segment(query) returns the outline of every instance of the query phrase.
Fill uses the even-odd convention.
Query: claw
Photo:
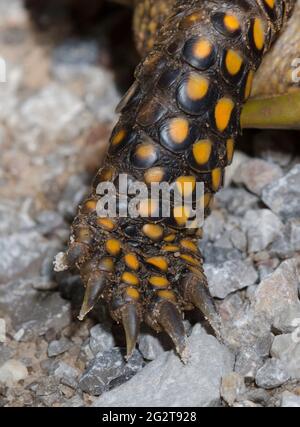
[[[204,275],[202,279],[194,275],[189,275],[185,280],[183,284],[183,291],[185,300],[191,303],[202,312],[205,317],[213,328],[218,339],[222,341],[222,324],[221,319],[216,309],[213,299],[209,293],[207,286],[206,279]]]
[[[137,339],[139,332],[140,321],[135,304],[128,304],[123,308],[122,313],[122,322],[125,332],[126,338],[127,352],[126,359],[128,360],[132,354],[135,348]]]
[[[78,318],[79,320],[83,320],[86,315],[91,311],[99,299],[104,290],[107,281],[105,275],[101,272],[96,272],[94,271],[91,275],[87,282],[83,303]]]
[[[164,330],[170,337],[174,343],[176,350],[184,363],[187,362],[188,357],[187,348],[186,337],[184,327],[180,313],[174,304],[168,301],[164,301],[160,304],[159,311],[157,317],[157,321]]]
[[[89,246],[84,243],[73,242],[70,246],[66,254],[65,259],[66,264],[70,267],[72,267],[76,265],[82,264],[88,259],[89,255]]]

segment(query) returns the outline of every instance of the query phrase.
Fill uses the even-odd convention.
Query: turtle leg
[[[236,139],[240,132],[240,114],[244,103],[249,97],[253,75],[289,13],[294,1],[286,0],[284,9],[281,1],[235,1],[194,0],[190,2],[178,0],[158,32],[153,46],[137,68],[134,83],[119,105],[120,118],[112,133],[106,161],[95,178],[90,197],[80,206],[72,228],[69,246],[65,259],[67,264],[74,265],[79,269],[86,289],[85,303],[81,313],[81,319],[100,297],[107,303],[113,319],[123,325],[126,336],[128,357],[132,353],[141,321],[145,321],[156,331],[166,331],[183,361],[187,359],[186,339],[183,322],[184,310],[198,307],[209,320],[220,337],[221,333],[220,320],[208,291],[203,269],[203,258],[197,244],[201,225],[195,219],[198,213],[208,216],[214,195],[222,186],[225,167],[231,163]],[[193,202],[201,202],[195,212],[194,205],[178,205],[174,196],[169,201],[169,210],[164,213],[162,206],[172,191],[153,197],[151,190],[155,184],[168,184],[170,189],[177,190],[181,199],[192,196]],[[107,217],[100,208],[103,200],[111,207]],[[138,198],[133,197],[137,183],[140,191]],[[146,4],[158,5],[152,0],[148,0]],[[132,202],[136,208],[132,215]],[[198,193],[199,185],[203,192]]]

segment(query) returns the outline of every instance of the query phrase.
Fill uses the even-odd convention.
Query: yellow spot
[[[151,185],[151,183],[158,183],[162,181],[164,176],[164,172],[163,168],[159,167],[153,167],[146,171],[144,175],[144,179],[146,184]]]
[[[222,175],[221,169],[220,168],[216,168],[212,170],[212,187],[214,191],[220,190],[219,189],[221,185]]]
[[[224,17],[224,24],[226,28],[229,32],[233,32],[237,31],[240,27],[240,24],[238,19],[236,16],[228,14],[227,13]]]
[[[159,256],[155,257],[152,257],[147,259],[146,262],[151,265],[157,268],[162,271],[166,272],[168,269],[168,264],[167,260],[163,257]]]
[[[227,139],[226,144],[227,159],[228,163],[231,163],[233,158],[234,150],[234,140],[232,139]]]
[[[241,70],[241,65],[242,67],[243,60],[239,53],[231,49],[229,49],[226,55],[225,64],[226,64],[226,68],[229,74],[234,76],[235,75]]]
[[[139,280],[137,276],[133,273],[128,272],[124,272],[121,277],[121,280],[126,283],[133,286],[138,286],[139,284]]]
[[[178,206],[174,207],[173,213],[176,223],[180,226],[185,226],[190,215],[190,211],[188,207],[186,206]]]
[[[199,265],[199,261],[198,260],[194,258],[189,255],[185,254],[181,254],[180,257],[181,259],[185,261],[189,264],[192,265],[197,266]]]
[[[105,258],[102,258],[99,264],[100,271],[101,270],[108,272],[113,272],[114,268],[114,264],[113,259],[108,257],[103,257]]]
[[[252,86],[254,75],[254,71],[252,70],[250,70],[248,74],[246,83],[245,88],[245,100],[248,99],[251,93]]]
[[[200,100],[205,97],[208,91],[209,86],[209,82],[207,78],[201,76],[195,73],[191,73],[187,81],[187,84],[186,89],[187,95],[192,101],[196,101]]]
[[[179,251],[179,247],[175,245],[164,245],[162,248],[163,251],[170,252],[175,252]]]
[[[192,241],[187,239],[184,239],[180,241],[180,243],[181,247],[187,250],[194,252],[198,252],[198,248],[196,244]]]
[[[173,242],[175,240],[176,236],[175,234],[170,234],[164,238],[164,241],[167,242]]]
[[[207,57],[211,54],[212,48],[210,41],[203,39],[196,42],[193,47],[193,52],[194,56],[198,58],[198,59],[202,59]]]
[[[136,156],[143,160],[148,158],[148,157],[153,155],[155,153],[155,149],[153,145],[154,144],[147,143],[143,143],[145,144],[140,144],[137,148],[135,152]]]
[[[264,0],[264,1],[269,7],[269,8],[273,9],[275,5],[275,0]]]
[[[97,200],[89,200],[85,202],[83,207],[86,212],[91,212],[96,210],[97,202]]]
[[[119,130],[113,137],[112,140],[112,145],[115,145],[113,146],[120,144],[124,139],[126,135],[126,130],[124,129]]]
[[[223,97],[218,101],[216,106],[215,109],[215,118],[217,129],[221,132],[223,132],[227,127],[229,123],[234,106],[234,102],[229,98]]]
[[[169,301],[174,301],[175,303],[176,299],[176,296],[174,292],[167,290],[161,290],[157,292],[158,296],[164,299],[171,300]]]
[[[166,287],[170,284],[168,280],[164,277],[160,276],[151,276],[149,279],[149,283],[154,286],[157,287]]]
[[[139,205],[139,213],[141,217],[154,217],[158,215],[158,211],[159,205],[157,200],[148,199],[144,199],[143,201],[142,199]]]
[[[193,176],[180,176],[180,177],[176,179],[176,185],[177,189],[180,194],[181,195],[186,197],[192,194],[195,188],[196,184],[196,178]]]
[[[199,278],[203,278],[203,274],[202,271],[192,266],[187,267],[189,268],[189,270]]]
[[[116,225],[111,219],[107,218],[97,218],[97,224],[104,229],[108,231],[113,231],[115,229]]]
[[[133,269],[131,270],[137,271],[139,268],[139,262],[137,256],[133,253],[128,253],[130,254],[126,254],[124,258],[126,264],[128,268]]]
[[[262,20],[259,18],[255,18],[253,28],[253,36],[255,45],[258,50],[262,50],[264,46],[265,37],[264,32],[264,28]]]
[[[75,232],[76,234],[76,241],[84,243],[89,244],[92,238],[92,235],[90,229],[87,227],[79,227],[81,228],[77,228]]]
[[[105,168],[100,172],[99,179],[100,182],[111,181],[113,177],[114,173],[114,169],[110,168]]]
[[[133,299],[134,300],[138,300],[140,296],[140,293],[134,288],[126,288],[126,292],[127,296]]]
[[[157,29],[157,23],[154,21],[150,21],[149,25],[148,26],[149,31],[153,34]]]
[[[108,253],[113,256],[117,256],[120,252],[121,250],[121,246],[120,242],[116,239],[110,239],[106,242],[105,246]]]
[[[198,12],[199,13],[195,12],[187,16],[183,21],[181,25],[183,24],[184,28],[191,26],[198,22],[202,19],[202,14]]]
[[[200,140],[196,142],[193,146],[193,155],[195,160],[199,165],[203,165],[207,163],[208,162],[211,155],[212,148],[212,144],[210,140],[206,139],[202,140]]]
[[[212,194],[210,193],[206,193],[201,197],[200,202],[200,206],[204,206],[202,207],[207,208],[210,204],[210,203],[212,200]]]
[[[142,229],[144,234],[149,238],[154,241],[160,241],[163,236],[163,229],[160,225],[150,224],[145,224]]]
[[[187,120],[183,118],[176,118],[172,119],[169,126],[169,130],[170,136],[173,142],[177,144],[180,144],[184,142],[188,136],[189,132],[189,125]]]

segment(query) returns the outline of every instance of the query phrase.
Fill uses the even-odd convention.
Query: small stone
[[[236,227],[232,229],[230,234],[230,238],[233,244],[236,248],[242,252],[246,252],[247,246],[247,239],[246,235],[243,231]]]
[[[237,355],[235,365],[235,371],[250,381],[254,380],[256,376],[258,370],[262,367],[263,363],[263,357],[257,353],[255,349],[251,347],[246,348],[242,348],[240,352]]]
[[[132,401],[136,407],[155,407],[159,406],[172,407],[178,406],[182,407],[191,406],[203,407],[220,405],[220,386],[221,378],[232,372],[233,362],[233,356],[225,346],[221,344],[212,336],[207,334],[202,327],[198,324],[194,326],[191,336],[188,339],[188,346],[190,357],[187,364],[183,364],[173,351],[163,353],[149,364],[130,380],[124,384],[105,394],[96,400],[93,406],[100,407],[132,406]]]
[[[219,303],[218,307],[218,311],[220,315],[225,322],[231,321],[238,316],[239,311],[241,311],[244,307],[244,302],[239,292],[228,295],[224,300],[223,300]]]
[[[281,400],[281,407],[300,407],[300,396],[294,394],[287,391],[286,391],[282,393]]]
[[[299,219],[300,215],[300,206],[299,202],[300,194],[300,165],[296,164],[286,175],[276,180],[269,185],[263,190],[262,197],[263,202],[276,214],[285,220],[294,218],[295,219]]]
[[[257,314],[264,315],[267,317],[272,325],[276,321],[278,327],[281,328],[278,320],[286,312],[287,308],[292,306],[300,308],[300,305],[298,297],[298,293],[299,273],[298,269],[299,265],[299,258],[294,258],[283,262],[274,272],[274,273],[266,277],[258,286],[256,294],[256,301],[254,305],[254,309]]]
[[[251,159],[242,163],[238,168],[234,177],[234,182],[238,184],[244,184],[249,191],[260,196],[264,188],[269,184],[282,177],[282,172],[281,168],[277,165],[270,163],[260,159]]]
[[[0,343],[0,366],[2,366],[5,362],[14,357],[14,353],[12,349],[3,344]]]
[[[41,234],[46,235],[52,233],[57,229],[64,226],[64,224],[63,217],[58,213],[54,211],[42,211],[35,218],[38,224],[38,229]]]
[[[259,209],[259,198],[255,195],[250,193],[243,188],[234,188],[230,187],[221,190],[217,193],[216,198],[216,203],[227,209],[227,211],[236,216],[241,216],[245,214],[248,210],[253,209]]]
[[[54,329],[57,333],[70,324],[72,319],[71,306],[70,302],[62,298],[58,292],[40,292],[35,290],[32,286],[33,280],[26,279],[10,282],[6,287],[0,287],[0,311],[4,310],[6,314],[10,316],[14,330],[18,331],[24,328],[24,333],[20,341],[26,341],[44,334],[50,329]]]
[[[139,336],[138,343],[138,347],[143,356],[146,360],[154,360],[158,357],[163,353],[164,353],[164,348],[159,338],[150,334],[142,334]]]
[[[226,189],[234,180],[235,175],[236,177],[236,171],[239,169],[240,165],[248,161],[249,157],[243,152],[238,150],[236,150],[233,159],[233,161],[229,168],[227,168],[225,176],[225,181],[224,185]]]
[[[19,361],[14,359],[11,359],[7,361],[0,367],[0,383],[3,383],[8,386],[12,386],[14,382],[15,383],[18,382],[27,378],[28,374],[28,373],[27,369],[25,365]]]
[[[237,290],[245,288],[254,284],[258,278],[258,274],[250,261],[235,260],[237,261],[227,261],[221,266],[217,266],[209,264],[205,264],[205,272],[207,276],[211,295],[218,298],[224,299],[229,294]]]
[[[232,406],[234,402],[238,400],[240,396],[244,394],[246,390],[244,379],[242,376],[235,372],[233,372],[222,378],[221,389],[221,395],[222,397],[228,405]]]
[[[98,324],[91,328],[90,333],[90,339],[89,344],[92,351],[95,356],[98,353],[102,353],[113,348],[115,345],[115,341],[111,331],[110,325],[106,324]]]
[[[5,343],[6,339],[6,324],[5,319],[0,318],[0,343]]]
[[[48,346],[48,356],[50,357],[54,357],[68,351],[72,344],[70,340],[64,337],[60,338],[62,339],[51,341]]]
[[[204,224],[203,231],[204,238],[209,240],[214,241],[221,235],[224,229],[224,217],[220,211],[214,210],[213,210],[210,216],[206,219]]]
[[[13,279],[22,275],[22,278],[30,276],[30,268],[32,267],[36,268],[36,264],[41,263],[44,256],[49,247],[45,239],[40,234],[34,231],[16,233],[6,236],[0,237],[0,251],[1,255],[0,262],[0,283],[6,283]]]
[[[242,255],[240,251],[234,248],[230,248],[218,247],[218,242],[212,243],[202,238],[199,243],[199,247],[207,264],[212,264],[216,266],[220,266],[227,261],[238,260],[242,259]]]
[[[280,359],[280,360],[288,373],[292,379],[300,380],[300,341],[299,337],[297,333],[290,333],[292,334],[287,334],[276,336],[273,343],[271,350],[271,355],[276,358]]]
[[[79,395],[76,395],[69,399],[63,404],[63,407],[82,407],[86,406],[83,400]]]
[[[60,383],[67,386],[73,388],[71,389],[76,389],[78,384],[77,380],[79,376],[80,372],[66,363],[61,361],[60,361],[53,367],[52,371],[55,378],[59,379]]]
[[[268,258],[268,259],[260,261],[258,261],[256,265],[258,269],[260,281],[261,281],[274,272],[279,265],[280,264],[280,260],[276,258]]]
[[[257,386],[266,389],[272,389],[278,387],[282,385],[288,381],[290,377],[288,373],[286,372],[284,364],[280,360],[276,359],[268,359],[262,367],[258,371],[256,375],[256,382]]]
[[[248,390],[247,390],[243,397],[247,400],[253,401],[255,403],[261,404],[265,407],[268,403],[270,399],[270,395],[266,390],[259,388],[253,388]]]
[[[263,251],[273,242],[280,236],[281,231],[283,228],[283,224],[279,218],[271,211],[267,209],[261,209],[257,210],[251,210],[247,212],[244,218],[244,228],[247,234],[248,242],[248,253]]]
[[[273,325],[276,330],[284,334],[291,333],[289,332],[294,332],[295,337],[299,331],[299,341],[300,339],[300,305],[296,305],[291,305],[286,307],[286,310],[282,311],[278,316],[276,316],[273,322]]]
[[[94,360],[90,364],[87,369],[80,378],[79,385],[82,391],[97,396],[103,393],[108,387],[111,381],[119,377],[123,374],[125,365],[124,357],[121,352],[119,348],[115,348],[105,352],[96,356]]]
[[[290,225],[291,245],[293,250],[296,251],[300,251],[300,220],[295,219],[290,221]]]
[[[94,359],[94,355],[90,347],[89,343],[89,339],[88,339],[86,340],[85,340],[81,347],[80,352],[78,358],[78,360],[82,363],[84,367],[87,367],[90,362]]]
[[[245,401],[241,401],[234,404],[233,407],[241,407],[245,408],[252,407],[250,408],[257,407],[262,407],[262,405],[257,404],[249,400],[243,400]]]
[[[145,363],[141,354],[139,351],[135,350],[125,365],[122,374],[118,377],[110,382],[109,387],[109,389],[112,389],[121,385],[129,380],[138,372],[144,367]]]
[[[19,342],[23,338],[25,333],[25,329],[24,328],[20,328],[14,335],[13,337],[15,341]]]
[[[268,356],[272,342],[273,337],[270,331],[271,330],[271,326],[268,320],[263,316],[256,314],[253,309],[249,304],[245,303],[243,309],[238,311],[234,317],[224,324],[225,329],[224,334],[227,343],[238,352],[241,351],[247,353],[248,349],[255,352],[261,357]]]

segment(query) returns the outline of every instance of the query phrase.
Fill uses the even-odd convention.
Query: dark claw
[[[96,272],[94,271],[90,276],[87,282],[83,303],[78,318],[79,320],[83,320],[86,315],[91,311],[99,299],[105,288],[107,281],[104,273],[100,271]]]
[[[140,321],[137,310],[136,305],[132,303],[133,304],[127,304],[122,310],[122,322],[125,332],[126,337],[127,353],[126,359],[129,359],[133,352],[135,348],[137,339],[139,333]]]
[[[180,313],[176,306],[172,303],[168,301],[161,301],[158,309],[157,320],[159,324],[163,329],[170,337],[174,343],[176,350],[180,356],[184,363],[185,361],[186,363],[188,355],[187,356],[186,337],[184,327]]]
[[[83,243],[80,243],[76,242],[71,244],[66,254],[66,260],[69,267],[73,267],[73,266],[81,264],[85,262],[89,256],[89,246]]]
[[[182,289],[183,293],[184,299],[192,304],[201,311],[210,324],[212,328],[213,328],[218,339],[222,341],[222,324],[221,319],[216,309],[213,299],[209,293],[205,276],[202,278],[197,277],[196,275],[191,274],[185,278]]]

